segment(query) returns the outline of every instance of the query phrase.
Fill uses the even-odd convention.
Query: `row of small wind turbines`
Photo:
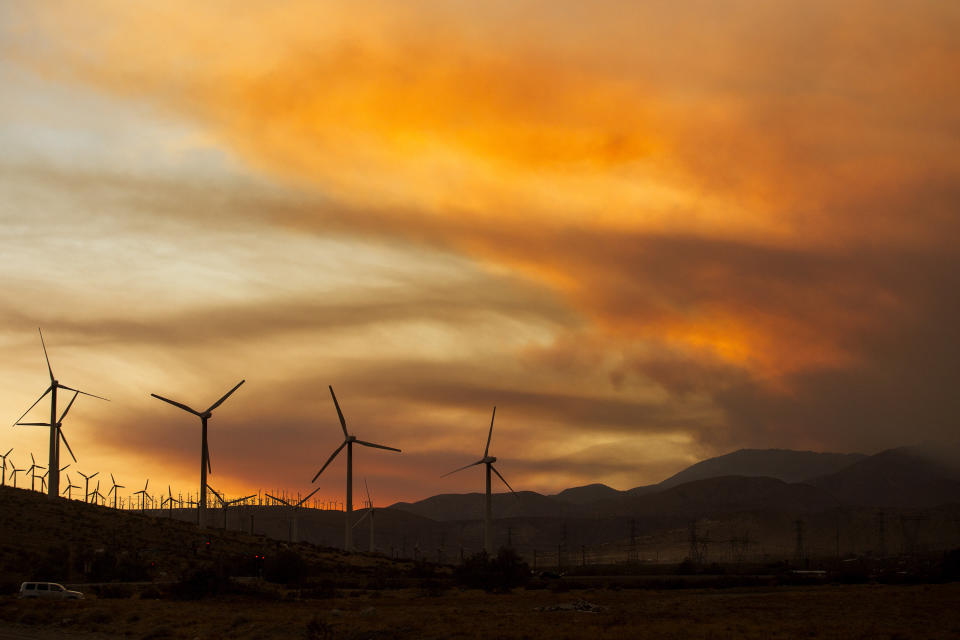
[[[37,400],[15,421],[14,426],[37,426],[50,428],[48,469],[62,470],[59,464],[61,440],[73,459],[77,460],[62,430],[63,421],[79,395],[83,395],[107,401],[107,398],[61,384],[54,376],[41,331],[38,329],[51,383]],[[348,431],[347,424],[331,384],[329,388],[344,436],[344,440],[312,478],[311,482],[315,482],[323,472],[343,450],[347,450],[344,542],[346,550],[353,550],[352,522],[353,500],[353,444],[400,453],[401,449],[358,439]],[[201,445],[199,498],[196,502],[198,526],[204,526],[208,487],[225,504],[224,498],[207,484],[207,475],[212,472],[208,442],[208,423],[213,411],[223,404],[246,380],[242,380],[202,412],[183,403],[152,393],[151,396],[200,418],[201,424]],[[494,406],[483,457],[479,460],[449,472],[444,477],[478,465],[485,466],[484,550],[493,554],[492,523],[491,472],[495,474],[513,494],[517,495],[504,477],[493,465],[497,458],[489,454],[496,410]],[[49,394],[50,396],[50,422],[22,422],[23,418]],[[60,496],[60,473],[49,473],[47,492],[49,496],[55,498]],[[57,395],[60,389],[73,392],[73,396],[58,419]],[[295,504],[273,496],[268,496],[294,509],[295,516],[305,502],[318,491],[319,487]],[[367,516],[371,517],[371,541],[373,534],[373,508],[368,487],[367,492],[369,508],[361,520]],[[146,489],[136,493],[146,495]]]

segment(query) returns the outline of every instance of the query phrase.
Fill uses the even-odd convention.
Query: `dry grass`
[[[955,605],[960,599],[960,584],[907,586],[861,585],[749,590],[622,591],[592,590],[557,593],[519,590],[510,595],[491,595],[475,591],[451,591],[438,597],[426,597],[418,591],[361,592],[321,601],[268,602],[241,598],[223,598],[187,603],[159,600],[92,600],[64,603],[20,601],[12,597],[0,600],[0,627],[20,629],[37,638],[61,636],[65,632],[73,636],[171,639],[344,638],[625,638],[951,638],[960,637],[960,614]],[[603,607],[599,612],[540,610],[581,600]]]

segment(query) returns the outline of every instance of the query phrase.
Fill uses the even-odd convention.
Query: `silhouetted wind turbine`
[[[488,555],[493,555],[492,524],[491,478],[491,470],[496,474],[512,493],[516,494],[501,474],[493,465],[497,458],[489,455],[489,451],[492,435],[496,408],[494,406],[487,441],[483,458],[475,462],[447,473],[440,477],[445,477],[474,466],[482,464],[486,465],[485,476],[486,480],[484,522],[484,548]]]
[[[149,479],[147,479],[143,490],[137,491],[132,495],[141,495],[141,506],[140,510],[143,511],[145,507],[146,500],[149,499],[147,492],[149,481]]]
[[[243,502],[251,498],[256,496],[256,494],[252,494],[242,498],[238,498],[227,502],[224,497],[216,491],[213,487],[209,487],[221,504],[223,513],[223,529],[227,530],[227,510],[229,506],[238,503]]]
[[[11,473],[13,477],[13,487],[16,488],[17,486],[17,473],[26,471],[24,469],[20,469],[16,468],[13,462],[11,462]]]
[[[210,461],[207,434],[207,422],[212,415],[212,411],[218,407],[246,381],[242,380],[203,412],[199,412],[186,405],[152,393],[151,396],[170,404],[199,417],[202,425],[201,452],[200,497],[197,502],[198,510],[198,526],[205,526],[204,516],[207,497],[207,472],[213,473]]]
[[[31,490],[35,490],[35,481],[38,476],[36,475],[35,471],[38,469],[46,469],[44,467],[37,465],[32,453],[30,454],[32,463],[27,472],[31,478]]]
[[[125,488],[125,486],[116,483],[115,479],[112,473],[110,475],[112,483],[112,486],[107,495],[114,494],[114,504],[113,508],[116,509],[117,505],[118,494],[117,489],[121,488]]]
[[[12,452],[14,448],[10,448],[6,453],[1,456],[2,460],[2,469],[0,469],[0,486],[5,486],[6,472],[6,462],[7,458]]]
[[[79,394],[105,400],[109,399],[60,384],[58,380],[54,377],[41,331],[38,328],[50,379],[50,385],[43,393],[14,424],[22,426],[45,426],[50,428],[48,469],[59,469],[59,445],[62,439],[75,463],[77,461],[62,432],[62,422]],[[50,423],[26,423],[20,422],[48,393],[51,395]],[[57,395],[58,389],[73,391],[74,395],[61,416],[57,420]],[[51,473],[48,485],[48,495],[52,497],[59,497],[59,473]]]
[[[49,474],[49,468],[40,476],[41,480],[41,492],[44,492],[46,490],[47,482],[47,478]],[[70,465],[70,464],[60,468],[61,473],[65,471]]]
[[[305,502],[319,491],[321,487],[317,487],[299,502],[292,504],[287,501],[269,494],[265,493],[265,495],[293,509],[293,513],[292,526],[290,536],[290,542],[298,542],[298,517],[300,509]]]
[[[105,502],[105,498],[99,490],[100,481],[98,479],[95,490],[92,495],[94,496],[94,501],[93,499],[94,504],[101,504]]]
[[[329,387],[345,438],[343,442],[333,453],[313,478],[313,483],[334,459],[345,446],[347,450],[347,467],[346,490],[345,519],[345,550],[352,551],[352,527],[350,522],[352,511],[352,447],[354,443],[369,447],[401,452],[400,449],[360,440],[348,433],[344,417],[332,387]]]
[[[72,488],[79,488],[79,486],[73,484],[69,474],[66,474],[67,479],[68,483],[64,491],[67,495],[68,500],[72,499]]]
[[[364,483],[367,496],[367,512],[353,525],[358,527],[364,519],[368,517],[370,518],[370,537],[369,550],[371,553],[375,551],[374,540],[374,521],[375,511],[366,478],[364,478]]]
[[[84,494],[85,496],[84,501],[87,502],[89,501],[89,481],[93,478],[97,476],[100,472],[97,472],[88,476],[82,472],[77,472],[85,478],[85,485],[84,490],[85,488]]]

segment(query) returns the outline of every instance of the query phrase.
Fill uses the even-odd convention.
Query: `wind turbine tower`
[[[351,517],[353,508],[352,501],[352,447],[354,443],[364,446],[392,451],[401,452],[400,449],[360,440],[355,436],[348,433],[344,417],[332,387],[329,386],[330,391],[345,438],[343,442],[333,453],[313,478],[313,483],[341,451],[346,447],[347,453],[346,499],[345,508],[345,551],[351,551],[353,547]]]
[[[48,469],[59,470],[59,445],[62,439],[75,463],[77,461],[62,432],[62,422],[79,394],[105,400],[109,399],[60,384],[54,376],[42,335],[42,331],[38,329],[50,378],[50,385],[42,394],[14,424],[21,426],[45,426],[50,428]],[[20,422],[49,392],[51,396],[50,423],[24,423]],[[74,395],[61,416],[57,419],[57,393],[59,389],[73,391]],[[59,496],[59,473],[51,473],[47,487],[49,496],[55,498]]]
[[[126,487],[124,485],[120,485],[116,482],[114,477],[112,473],[110,474],[112,483],[111,489],[109,490],[107,495],[113,494],[114,500],[113,508],[116,509],[117,505],[118,494],[117,489]]]
[[[201,454],[200,477],[200,496],[197,502],[198,516],[198,526],[205,526],[205,514],[207,499],[207,474],[212,472],[212,467],[210,461],[207,434],[207,422],[212,415],[212,411],[218,407],[246,381],[242,380],[202,413],[186,405],[152,393],[151,396],[197,416],[201,419]]]
[[[486,465],[485,474],[485,499],[484,522],[484,549],[489,556],[493,556],[492,517],[491,476],[491,471],[497,475],[500,479],[513,494],[517,495],[507,481],[493,465],[497,458],[488,454],[492,437],[492,431],[494,423],[496,407],[494,407],[483,458],[475,462],[447,473],[440,477],[445,477],[474,466],[482,464]]]
[[[2,469],[0,469],[0,486],[5,486],[6,470],[6,464],[7,458],[12,452],[14,448],[10,448],[6,453],[1,456],[2,460]]]
[[[358,527],[364,519],[368,517],[370,518],[369,536],[369,552],[373,553],[375,549],[374,524],[375,511],[366,478],[365,477],[364,482],[367,498],[366,502],[367,506],[366,513],[353,525]]]

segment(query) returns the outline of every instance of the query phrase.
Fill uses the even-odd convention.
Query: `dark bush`
[[[264,579],[270,582],[290,585],[299,586],[308,573],[305,561],[298,553],[289,549],[284,549],[267,558],[264,563]]]
[[[186,571],[180,581],[171,586],[170,593],[174,598],[184,600],[195,600],[218,594],[225,590],[226,580],[211,567],[204,566]]]
[[[454,579],[458,584],[472,588],[478,588],[493,592],[509,592],[512,588],[526,584],[530,578],[530,567],[512,549],[501,548],[496,558],[490,559],[484,551],[470,557],[454,571]]]
[[[941,570],[941,576],[943,580],[952,581],[960,580],[960,549],[954,549],[945,553]]]

